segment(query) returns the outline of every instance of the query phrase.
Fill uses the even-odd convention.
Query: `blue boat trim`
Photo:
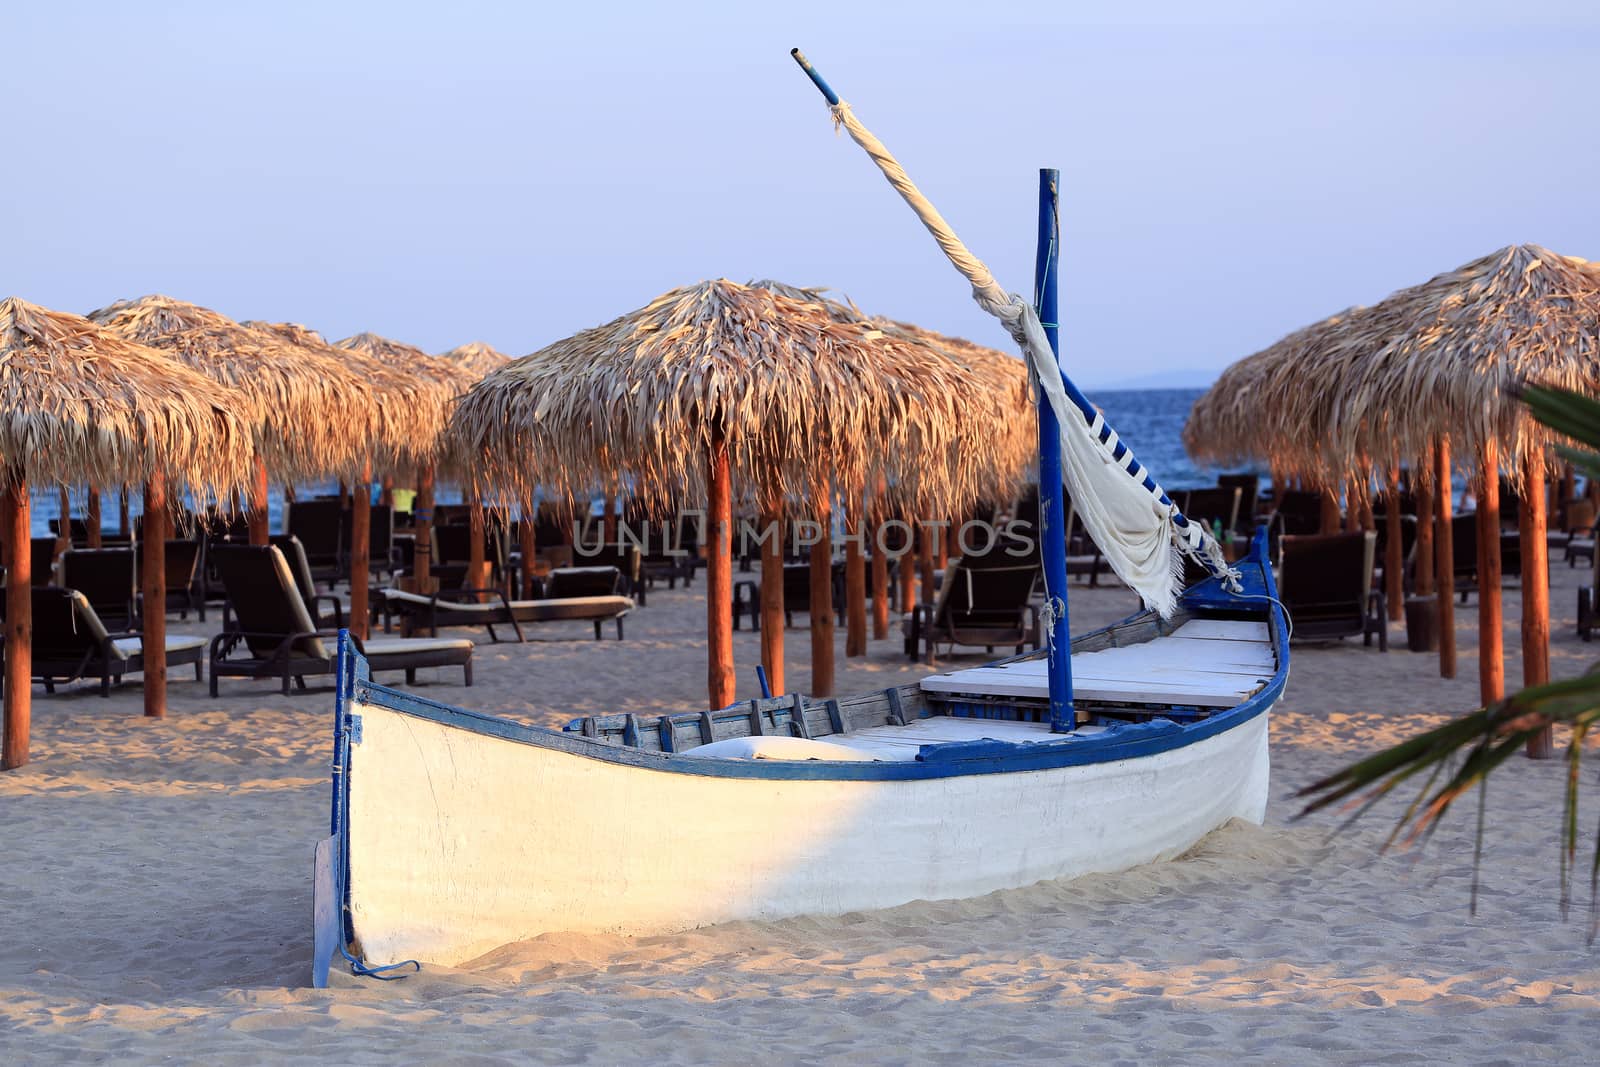
[[[1289,674],[1287,631],[1270,569],[1265,563],[1265,530],[1257,532],[1250,557],[1240,565],[1245,587],[1243,594],[1230,593],[1213,577],[1198,583],[1182,598],[1187,608],[1266,617],[1279,666],[1264,687],[1239,705],[1191,722],[1172,722],[1175,728],[1141,729],[1144,724],[1122,723],[1105,735],[1063,735],[1061,741],[1018,744],[991,742],[980,747],[936,746],[959,749],[946,755],[903,762],[864,762],[682,759],[673,757],[674,717],[662,716],[660,729],[663,752],[657,753],[612,744],[577,733],[530,726],[500,717],[449,705],[372,682],[360,661],[350,682],[352,704],[366,704],[475,733],[609,763],[662,773],[751,780],[836,781],[901,781],[1051,769],[1142,757],[1177,749],[1234,729],[1266,712],[1280,698]],[[352,643],[341,639],[341,659],[361,660]],[[689,725],[698,722],[700,712],[682,716]],[[742,717],[748,704],[743,702],[732,709]],[[1158,720],[1166,717],[1164,709],[1150,709]],[[1175,709],[1173,719],[1190,717]]]

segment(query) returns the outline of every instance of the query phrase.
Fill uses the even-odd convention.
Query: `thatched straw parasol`
[[[824,288],[796,287],[769,279],[750,283],[818,306],[836,322],[861,324],[894,340],[921,346],[952,363],[979,392],[968,398],[968,416],[960,425],[966,432],[955,450],[968,463],[961,473],[971,484],[962,488],[961,497],[993,501],[1012,498],[1036,453],[1036,424],[1030,413],[1032,393],[1024,363],[1014,356],[900,321],[868,315],[847,298],[835,301]],[[846,546],[846,657],[864,655],[867,650],[866,580],[860,540],[859,493],[846,493],[846,528],[851,537]],[[925,594],[931,601],[934,583],[934,543],[939,541],[946,555],[957,531],[950,511],[940,512],[936,501],[927,501],[935,510],[907,518],[928,520],[917,538],[917,567],[905,564],[906,611],[915,605],[916,588],[912,577],[920,570]],[[881,549],[872,555],[873,629],[879,639],[888,637],[889,617],[887,558]],[[887,456],[872,488],[880,498],[891,484],[898,485],[905,475],[896,469],[895,456]],[[822,604],[824,616],[831,592],[818,577],[812,590],[813,602]],[[882,529],[886,500],[875,500],[872,508],[878,513],[866,524],[876,532]],[[782,641],[782,629],[775,626],[776,638],[763,632],[763,643]],[[781,599],[768,609],[775,620],[781,617]],[[903,456],[911,466],[925,461],[922,456]],[[763,657],[770,676],[775,668]]]
[[[735,477],[770,501],[806,497],[823,510],[832,484],[859,492],[888,456],[898,456],[896,491],[912,500],[942,501],[946,509],[975,490],[972,456],[961,454],[973,409],[982,410],[981,388],[933,350],[856,322],[839,322],[814,301],[796,299],[771,290],[718,279],[676,289],[628,315],[570,337],[492,373],[463,397],[452,420],[452,437],[485,484],[525,496],[534,477],[572,493],[629,480],[636,494],[657,500],[706,499],[711,503],[708,605],[711,705],[719,708],[732,700],[729,552],[732,481]],[[529,456],[542,458],[535,477]]]
[[[146,614],[145,710],[148,715],[163,715],[165,703],[165,636],[162,520],[169,486],[185,487],[201,498],[222,495],[241,483],[250,457],[250,434],[230,409],[232,399],[222,387],[156,351],[125,340],[76,315],[49,311],[13,297],[0,302],[0,487],[4,494],[4,535],[7,571],[4,767],[19,766],[27,760],[31,662],[29,482],[68,484],[85,480],[104,485],[146,482],[145,602],[154,606]]]
[[[510,357],[500,352],[484,342],[474,341],[456,347],[442,354],[439,358],[451,363],[475,379],[479,379],[511,361]]]
[[[325,354],[300,349],[265,331],[243,325],[209,309],[157,295],[116,303],[91,313],[89,318],[125,338],[157,348],[235,392],[239,411],[256,431],[256,460],[249,507],[252,543],[267,544],[267,480],[269,472],[287,482],[358,472],[371,449],[370,441],[379,410],[370,385],[341,362]]]
[[[417,403],[427,406],[426,424],[432,432],[425,440],[420,434],[415,447],[421,472],[418,503],[414,513],[416,528],[416,576],[420,591],[431,591],[431,580],[424,561],[432,549],[432,520],[434,471],[444,453],[442,432],[454,399],[476,379],[458,365],[429,355],[419,348],[365,331],[334,343],[336,348],[356,354],[414,381],[418,394]],[[367,557],[366,532],[370,516],[370,494],[371,472],[370,467],[355,491],[352,529],[362,540],[360,561],[364,563]],[[473,508],[472,560],[469,566],[468,587],[479,587],[486,584],[482,577],[482,517],[480,509]],[[358,595],[364,609],[366,602],[366,577],[364,569],[357,584],[354,553],[352,557],[352,616]]]
[[[1454,675],[1453,622],[1446,593],[1453,581],[1449,546],[1450,448],[1473,459],[1478,469],[1482,694],[1486,702],[1504,695],[1499,640],[1498,476],[1502,458],[1523,499],[1524,618],[1546,621],[1548,610],[1543,558],[1546,457],[1556,435],[1532,419],[1515,394],[1526,382],[1600,394],[1600,273],[1592,264],[1533,245],[1509,246],[1384,299],[1305,329],[1234,367],[1198,405],[1184,434],[1192,452],[1226,435],[1230,421],[1254,427],[1232,448],[1282,460],[1293,469],[1369,483],[1374,464],[1387,468],[1405,458],[1436,478],[1440,522],[1434,532],[1440,593],[1441,673]],[[1548,653],[1538,622],[1525,633],[1525,675],[1530,684],[1544,680]],[[1213,397],[1242,384],[1255,388],[1255,398],[1231,402]]]

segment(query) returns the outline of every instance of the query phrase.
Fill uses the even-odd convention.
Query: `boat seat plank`
[[[1238,685],[1195,677],[1178,680],[1158,678],[1136,679],[1074,679],[1074,696],[1079,699],[1172,705],[1179,704],[1212,707],[1230,707],[1243,702],[1259,685]],[[975,668],[970,670],[923,679],[925,691],[958,694],[1048,699],[1048,682],[1041,677],[1020,675],[1000,668]]]
[[[1077,656],[1072,659],[1072,675],[1074,680],[1085,679],[1125,680],[1130,678],[1163,676],[1175,678],[1185,675],[1211,675],[1249,679],[1270,677],[1276,668],[1270,664],[1255,666],[1220,663],[1173,664],[1141,663],[1132,667],[1120,662],[1081,662]],[[1041,678],[1047,677],[1048,667],[1041,661],[1007,665],[1005,669],[1019,675]]]
[[[1172,636],[1179,636],[1190,639],[1226,640],[1265,643],[1270,640],[1268,625],[1264,622],[1240,620],[1191,619],[1175,630]]]
[[[1131,703],[1231,707],[1243,702],[1269,681],[1278,666],[1266,623],[1243,620],[1192,619],[1171,634],[1140,643],[1078,653],[1071,657],[1074,695],[1079,699]],[[954,671],[924,678],[921,685],[923,692],[1048,700],[1048,665],[1042,657],[1008,663]]]

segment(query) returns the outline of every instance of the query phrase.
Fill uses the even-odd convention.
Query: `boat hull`
[[[1268,790],[1268,715],[1264,709],[1221,730],[1153,753],[1068,766],[892,780],[721,776],[660,769],[497,736],[375,705],[355,702],[361,741],[349,750],[347,849],[349,933],[371,965],[409,959],[457,965],[504,944],[555,931],[656,934],[734,920],[764,920],[888,907],[920,899],[964,898],[1050,879],[1108,872],[1176,856],[1231,818],[1262,821]]]

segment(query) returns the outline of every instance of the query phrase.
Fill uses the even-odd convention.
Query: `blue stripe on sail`
[[[1162,491],[1158,483],[1146,472],[1141,481],[1146,491],[1155,496],[1164,508],[1172,509],[1172,518],[1175,526],[1186,530],[1190,525],[1190,521],[1182,512],[1172,508],[1174,503],[1168,494]],[[1063,372],[1061,376],[1065,392],[1081,413],[1087,425],[1093,426],[1096,414],[1095,407],[1069,377]],[[1141,467],[1133,452],[1120,438],[1111,450],[1112,460],[1121,462],[1128,475],[1137,477]],[[1097,439],[1103,444],[1109,441],[1115,430],[1102,419]],[[1208,560],[1203,560],[1208,570],[1213,568]]]

